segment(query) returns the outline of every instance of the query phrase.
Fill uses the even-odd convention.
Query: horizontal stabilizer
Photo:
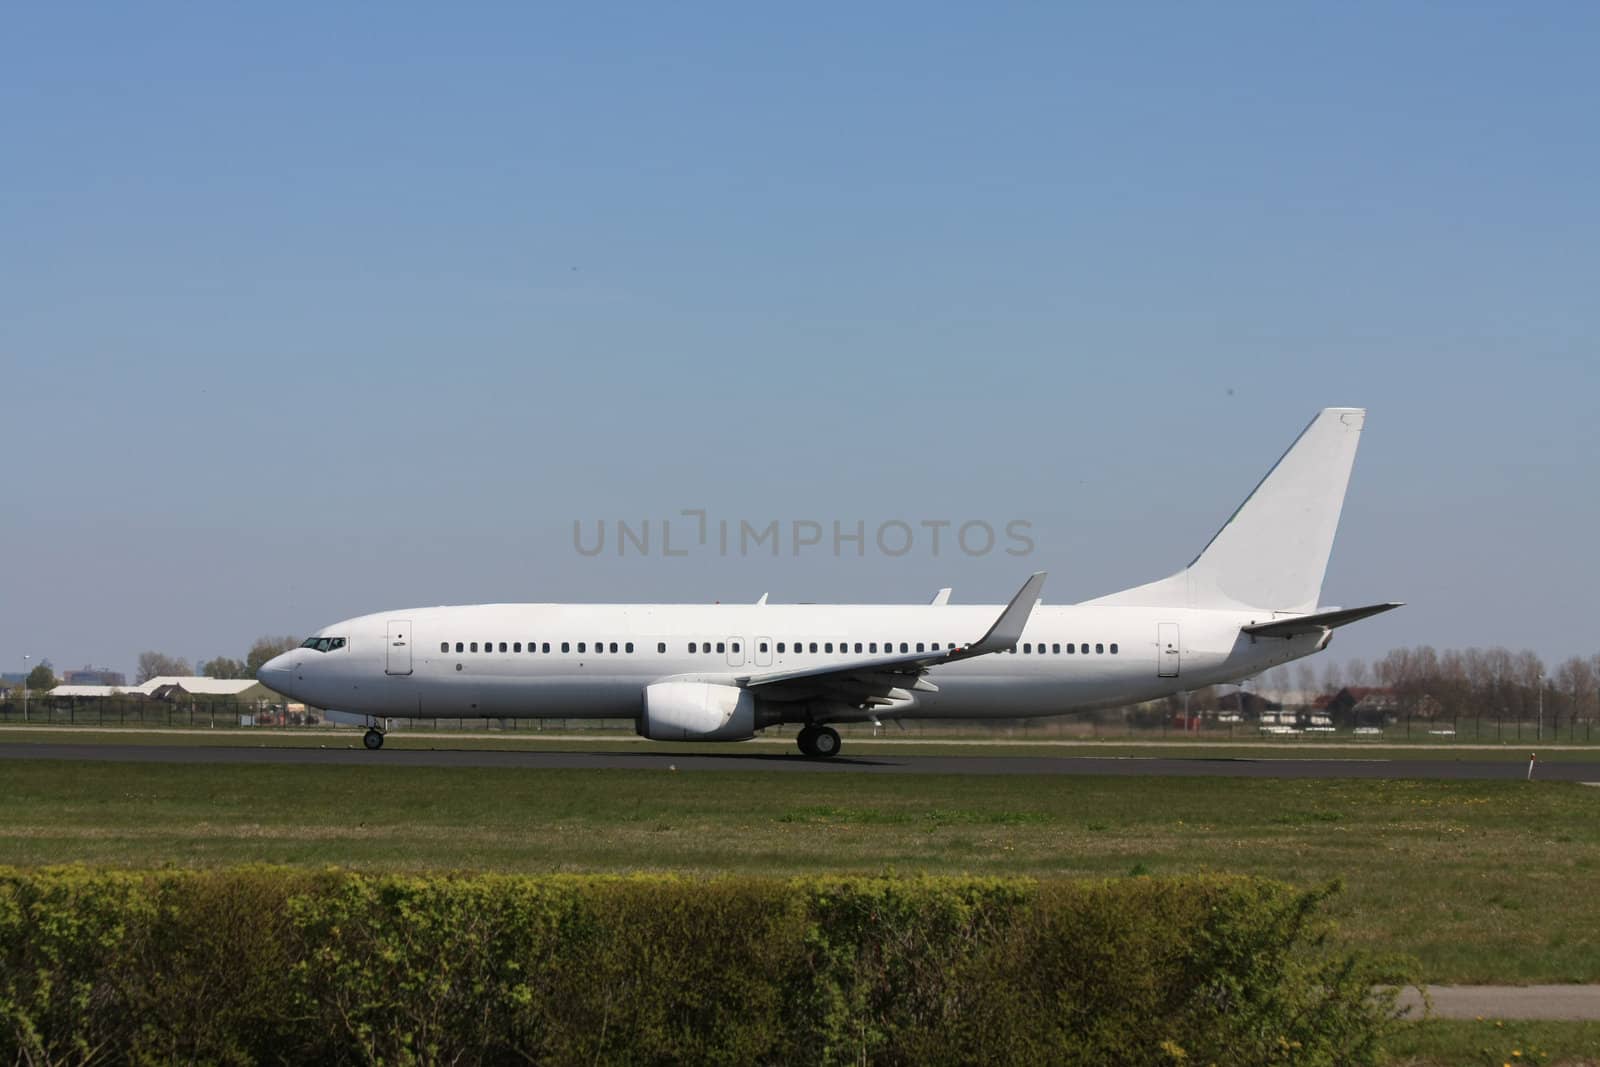
[[[1387,602],[1357,608],[1341,609],[1283,619],[1241,627],[1242,632],[1255,636],[1286,637],[1316,633],[1342,626],[1403,606],[1402,602]]]

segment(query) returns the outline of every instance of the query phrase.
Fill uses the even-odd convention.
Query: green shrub
[[[1240,878],[1132,879],[1093,883],[958,879],[680,879],[668,877],[404,877],[253,868],[208,872],[0,871],[0,1057],[16,1062],[641,1063],[1372,1063],[1393,1006],[1370,989],[1399,975],[1327,949],[1317,914],[1330,889],[1305,894],[1271,882]]]

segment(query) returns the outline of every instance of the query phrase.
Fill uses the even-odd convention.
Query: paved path
[[[1544,985],[1540,986],[1428,986],[1428,992],[1432,1002],[1432,1017],[1463,1020],[1479,1019],[1581,1021],[1600,1021],[1600,985]],[[1422,998],[1415,989],[1407,989],[1402,994],[1400,1003],[1415,1017],[1422,1016]]]
[[[830,760],[808,759],[797,754],[733,750],[726,753],[454,749],[391,749],[374,752],[343,745],[327,748],[14,742],[0,745],[0,759],[229,764],[256,763],[390,767],[490,767],[536,769],[633,769],[637,770],[995,775],[1006,774],[1105,776],[1517,780],[1526,777],[1525,761],[1413,759],[1278,759],[1129,757],[945,756],[901,755],[840,756]],[[1600,781],[1599,762],[1553,762],[1539,766],[1537,777],[1554,781]]]
[[[1178,732],[1165,739],[1102,737],[1075,738],[1011,736],[907,736],[893,730],[874,736],[847,734],[844,743],[901,746],[1021,747],[1079,749],[1187,749],[1205,748],[1258,750],[1264,752],[1317,752],[1364,753],[1390,755],[1410,750],[1504,752],[1508,758],[1524,758],[1527,752],[1592,752],[1600,761],[1600,744],[1539,743],[1531,741],[1497,743],[1387,740],[1260,740],[1249,734],[1236,739],[1211,735],[1188,737]],[[315,746],[320,741],[331,744],[355,744],[360,736],[347,731],[334,732],[324,727],[258,728],[98,725],[49,725],[0,723],[0,738],[38,734],[108,733],[151,736],[174,735],[249,737],[251,733]],[[631,730],[572,732],[525,729],[501,730],[419,730],[395,729],[392,737],[423,740],[524,743],[566,742],[640,744],[642,740]],[[764,735],[738,744],[743,748],[762,746],[794,747],[794,732]]]

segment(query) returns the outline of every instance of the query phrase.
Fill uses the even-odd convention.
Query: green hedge
[[[1330,890],[1305,893],[1268,881],[1239,878],[1130,879],[1095,883],[946,879],[691,880],[668,877],[405,877],[253,868],[207,872],[0,871],[0,1059],[16,1062],[751,1063],[1371,1063],[1394,1006],[1369,990],[1401,976],[1323,946],[1315,913]]]

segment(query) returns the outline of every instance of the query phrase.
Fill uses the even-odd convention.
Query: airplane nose
[[[291,687],[295,678],[296,649],[274,657],[262,665],[257,671],[257,680],[269,689],[290,696],[295,695]]]

